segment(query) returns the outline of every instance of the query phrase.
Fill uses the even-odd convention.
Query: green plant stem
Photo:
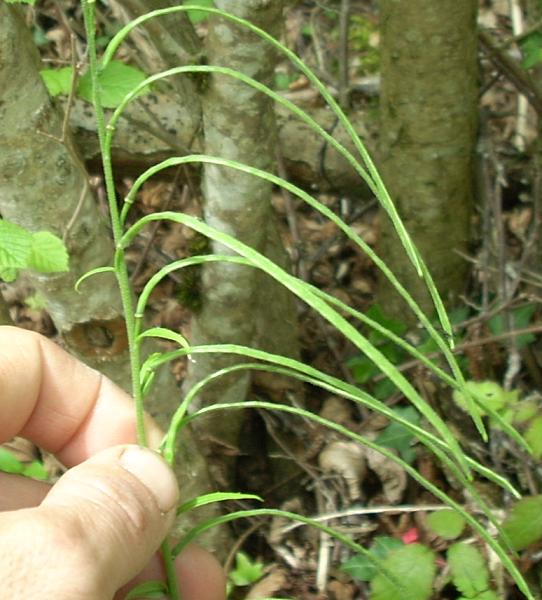
[[[132,384],[132,392],[135,405],[136,417],[137,443],[141,446],[147,447],[147,439],[145,425],[143,402],[143,393],[140,378],[140,345],[137,341],[135,335],[136,325],[134,311],[134,304],[126,262],[124,249],[121,242],[123,235],[123,230],[117,205],[111,157],[110,152],[105,148],[106,128],[104,114],[99,94],[99,78],[100,66],[97,59],[95,35],[95,0],[82,0],[83,11],[88,47],[89,61],[92,83],[93,97],[99,141],[102,154],[102,162],[114,240],[116,249],[114,261],[114,267],[122,302],[125,319],[128,343]],[[172,600],[181,600],[170,544],[167,538],[162,544],[161,549],[167,577],[167,583],[170,596]]]
[[[181,595],[179,590],[177,574],[176,573],[174,563],[174,558],[172,554],[172,547],[169,538],[166,538],[160,547],[168,584],[168,595],[171,600],[181,600]]]
[[[144,421],[143,398],[139,375],[140,361],[139,344],[135,343],[134,331],[135,327],[133,300],[125,258],[124,249],[120,243],[123,233],[116,197],[111,156],[110,152],[105,150],[106,127],[104,114],[99,93],[99,74],[101,69],[97,57],[95,35],[95,0],[82,0],[83,12],[87,37],[88,51],[93,93],[93,101],[99,141],[102,154],[102,162],[114,241],[116,248],[114,266],[124,312],[129,350],[133,397],[135,402],[137,439],[139,445],[147,447],[147,440]]]

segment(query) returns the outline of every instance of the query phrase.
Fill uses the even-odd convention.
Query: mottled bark
[[[38,73],[39,59],[30,35],[17,9],[0,1],[0,211],[4,217],[33,231],[46,230],[65,238],[70,255],[70,272],[66,274],[42,275],[27,275],[46,301],[48,310],[67,347],[90,365],[99,369],[123,387],[129,389],[129,359],[120,298],[114,278],[110,275],[100,275],[82,286],[82,294],[75,293],[74,284],[78,277],[93,267],[112,264],[113,247],[108,226],[86,185],[87,175],[69,137],[64,144],[41,133],[61,136],[62,116],[50,99]],[[209,491],[210,485],[204,459],[187,430],[183,437],[177,472],[185,499]],[[148,404],[149,411],[165,429],[180,400],[180,394],[170,373],[163,371]],[[218,549],[224,547],[224,531],[215,531],[208,543]],[[202,512],[185,517],[183,524],[187,527],[206,516]],[[216,514],[213,508],[207,515]]]
[[[296,354],[294,305],[291,297],[270,280],[251,268],[225,264],[208,266],[203,273],[203,309],[192,320],[192,343],[231,343],[269,347],[284,354]],[[223,76],[212,76],[203,100],[205,152],[238,161],[266,170],[274,170],[276,137],[272,104],[268,98],[236,80]],[[277,232],[272,228],[271,186],[263,180],[225,168],[206,166],[203,177],[204,201],[204,217],[208,224],[232,235],[262,252],[268,248],[269,240],[275,238],[273,245],[277,249]],[[258,37],[226,20],[217,18],[210,21],[207,45],[208,62],[237,69],[265,83],[270,83],[276,57],[270,47]],[[265,0],[249,2],[237,0],[217,0],[217,7],[248,20],[276,34],[282,15],[282,2]],[[215,443],[208,446],[210,456],[223,464],[224,447],[236,447],[242,416],[239,411],[207,420],[200,425],[203,435]],[[244,400],[249,384],[249,374],[235,374],[206,389],[198,399],[200,404]],[[190,365],[186,388],[212,372],[240,360],[222,356],[200,356]],[[213,244],[214,252],[226,251],[219,244]],[[214,475],[223,475],[220,465]],[[278,262],[287,263],[283,254]]]
[[[380,165],[385,181],[404,221],[435,279],[437,286],[445,299],[452,301],[464,288],[468,267],[455,251],[466,251],[469,235],[472,195],[473,165],[477,123],[477,71],[476,0],[382,0],[381,5],[381,33],[382,63]],[[427,311],[432,310],[425,287],[408,263],[405,253],[387,219],[382,216],[380,250],[383,258]],[[387,313],[404,316],[404,305],[383,280],[379,299]]]
[[[30,230],[48,230],[65,239],[70,255],[70,273],[33,277],[39,292],[48,300],[48,310],[60,332],[67,335],[78,324],[93,321],[110,322],[119,318],[121,309],[114,278],[110,275],[100,276],[99,285],[94,282],[84,285],[84,294],[78,294],[73,290],[76,279],[93,267],[110,264],[113,249],[106,220],[99,212],[88,187],[85,171],[69,140],[65,145],[47,136],[61,137],[62,129],[62,116],[49,97],[39,74],[40,60],[30,35],[18,11],[4,3],[0,3],[0,114],[0,211],[4,217]]]

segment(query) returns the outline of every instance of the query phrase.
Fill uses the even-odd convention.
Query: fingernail
[[[129,447],[122,455],[120,459],[121,465],[141,481],[155,497],[160,510],[164,513],[171,511],[178,504],[179,492],[177,482],[173,472],[164,460],[155,452],[148,449],[137,447]]]

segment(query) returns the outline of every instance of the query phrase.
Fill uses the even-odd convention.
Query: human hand
[[[155,553],[172,525],[179,493],[174,475],[164,461],[153,452],[133,445],[135,438],[134,409],[130,397],[97,372],[80,363],[47,339],[31,332],[11,327],[0,327],[0,444],[19,434],[57,456],[69,469],[53,487],[15,475],[0,474],[0,597],[13,600],[109,600],[119,597],[136,582],[163,577],[161,563]],[[225,580],[219,564],[211,555],[196,547],[189,547],[175,561],[183,600],[224,600]],[[147,428],[150,445],[158,443],[162,434],[149,417]]]

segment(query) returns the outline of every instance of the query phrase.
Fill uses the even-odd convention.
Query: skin
[[[0,473],[0,568],[1,596],[17,600],[52,598],[56,600],[118,600],[138,582],[163,578],[163,569],[156,551],[172,524],[179,493],[173,474],[158,455],[133,445],[136,439],[133,404],[130,397],[97,372],[80,363],[47,339],[32,332],[10,327],[0,327],[0,444],[19,434],[53,454],[70,469],[53,487],[17,476]],[[210,554],[196,547],[189,547],[175,560],[183,600],[225,600],[225,579],[220,565]],[[147,426],[150,445],[156,445],[163,435],[149,416]]]

